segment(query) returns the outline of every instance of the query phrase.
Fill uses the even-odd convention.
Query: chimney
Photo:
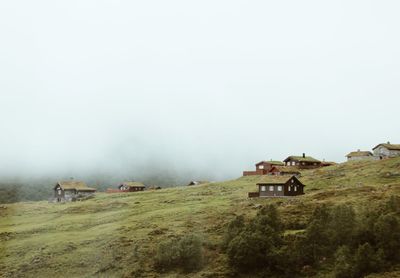
[[[303,158],[305,158],[305,153],[303,153]]]

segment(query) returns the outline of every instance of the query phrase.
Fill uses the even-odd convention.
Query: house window
[[[264,169],[264,165],[259,165],[259,169]]]
[[[61,195],[62,193],[61,189],[58,189],[58,195]]]
[[[292,166],[295,166],[296,164],[296,162],[294,160],[292,163]]]
[[[292,179],[291,181],[293,185],[294,181],[294,180]]]
[[[297,186],[294,186],[294,191],[297,191]]]
[[[274,186],[269,186],[269,191],[274,191]]]
[[[278,191],[282,191],[282,186],[278,186],[277,189]]]
[[[266,186],[261,186],[261,191],[264,192],[266,191]]]
[[[288,191],[291,191],[291,186],[288,186]]]

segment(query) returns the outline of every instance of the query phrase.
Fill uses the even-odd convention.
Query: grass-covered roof
[[[145,185],[143,183],[139,182],[131,181],[127,181],[129,182],[125,182],[120,185],[122,185],[126,187],[145,187]]]
[[[291,161],[308,162],[320,162],[318,163],[322,162],[310,156],[290,156],[284,160],[284,162]]]
[[[61,181],[56,184],[58,185],[64,190],[69,190],[86,191],[96,191],[96,189],[88,187],[84,182],[80,181]]]
[[[350,153],[345,156],[347,157],[357,157],[372,156],[373,154],[371,152],[367,151],[353,151],[355,152],[350,152]]]
[[[266,163],[273,165],[284,165],[284,163],[280,161],[277,161],[271,160],[269,161],[262,161],[256,164],[256,166],[261,164]]]
[[[280,176],[268,175],[262,177],[257,184],[285,184],[291,179],[296,177],[293,176]]]
[[[400,144],[396,144],[385,143],[381,144],[380,144],[373,148],[373,150],[374,150],[379,147],[382,146],[388,149],[389,150],[400,150]]]

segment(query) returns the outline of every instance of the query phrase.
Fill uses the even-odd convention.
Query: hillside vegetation
[[[323,204],[331,205],[344,204],[351,204],[356,211],[382,203],[392,196],[400,196],[400,158],[390,160],[347,163],[319,169],[303,171],[301,179],[306,186],[304,196],[292,198],[259,199],[247,199],[247,193],[256,190],[256,184],[260,177],[242,177],[236,180],[189,187],[180,187],[126,194],[110,194],[100,193],[93,199],[82,202],[63,204],[50,204],[46,202],[31,202],[0,205],[0,277],[176,277],[219,277],[240,276],[229,266],[227,256],[221,247],[228,224],[238,215],[243,215],[245,219],[252,219],[263,206],[275,203],[284,225],[284,235],[289,236],[303,232],[315,208]],[[194,233],[203,242],[202,266],[190,273],[178,267],[166,270],[156,268],[156,256],[160,243],[169,241]],[[330,277],[330,269],[306,275],[318,277]],[[396,277],[396,268],[385,274],[374,274],[374,277]]]

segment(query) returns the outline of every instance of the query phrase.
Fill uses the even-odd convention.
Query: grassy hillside
[[[350,163],[346,163],[321,169],[303,171],[303,181],[306,185],[306,195],[294,198],[260,199],[247,199],[247,192],[256,190],[256,184],[260,177],[243,177],[236,180],[190,187],[182,187],[128,194],[112,194],[98,193],[94,199],[82,202],[63,204],[49,204],[45,202],[18,203],[0,206],[0,277],[46,277],[50,276],[63,277],[223,277],[230,275],[226,257],[219,248],[226,225],[234,216],[242,214],[248,217],[255,215],[258,206],[273,203],[277,204],[286,224],[286,234],[295,233],[302,230],[314,208],[321,203],[352,203],[356,208],[384,200],[392,195],[400,195],[400,158],[390,160]],[[163,240],[189,233],[198,233],[205,241],[205,261],[203,269],[196,273],[186,274],[177,272],[157,273],[154,269],[154,257],[158,243]]]

